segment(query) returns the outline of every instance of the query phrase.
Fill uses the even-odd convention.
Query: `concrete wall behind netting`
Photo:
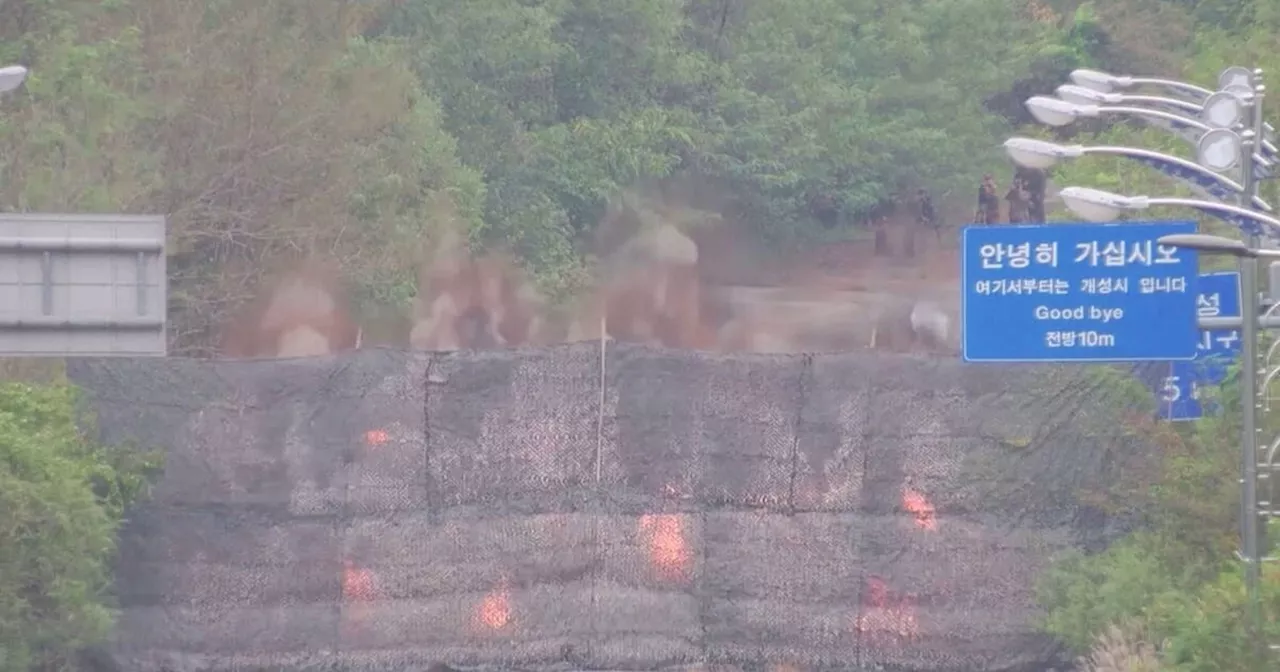
[[[1078,501],[1079,491],[1103,484],[1113,455],[1147,450],[1115,423],[1116,402],[1082,370],[973,366],[951,361],[867,354],[728,357],[612,346],[581,344],[539,350],[438,355],[381,350],[305,360],[206,362],[171,359],[83,360],[70,365],[106,440],[166,448],[166,468],[150,502],[134,513],[123,537],[118,582],[122,611],[114,652],[123,670],[407,670],[432,664],[527,669],[644,669],[701,664],[748,668],[962,670],[1042,669],[1058,650],[1034,628],[1033,580],[1056,552],[1105,540],[1107,520]]]

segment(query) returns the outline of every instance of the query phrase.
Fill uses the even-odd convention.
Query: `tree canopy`
[[[626,187],[695,180],[744,234],[782,242],[801,241],[819,231],[856,228],[871,209],[919,186],[940,194],[970,192],[978,174],[1001,165],[999,138],[1011,130],[1011,120],[989,110],[988,101],[1031,72],[1074,65],[1061,55],[1062,24],[1003,0],[797,0],[786,4],[756,0],[547,0],[448,2],[440,0],[217,0],[8,0],[0,11],[0,60],[30,65],[29,85],[0,103],[0,207],[13,210],[154,212],[169,215],[175,352],[208,353],[215,328],[245,297],[261,270],[290,257],[321,253],[337,258],[367,304],[403,304],[413,292],[413,268],[421,247],[442,226],[462,227],[480,245],[513,249],[552,294],[569,291],[580,276],[586,245],[609,199]]]

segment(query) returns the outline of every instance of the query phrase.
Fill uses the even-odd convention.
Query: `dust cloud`
[[[954,276],[955,255],[940,236],[935,246],[910,258],[875,256],[869,243],[847,241],[823,246],[797,259],[772,258],[747,248],[722,216],[710,211],[629,192],[610,206],[594,240],[596,271],[592,285],[564,309],[555,311],[509,253],[472,254],[461,235],[446,235],[424,259],[404,341],[413,349],[439,351],[509,348],[602,339],[701,351],[770,353],[847,350],[864,348],[952,355],[957,351],[956,318],[958,291]],[[340,273],[333,264],[311,260],[267,282],[224,332],[221,353],[230,358],[299,357],[330,354],[361,347],[362,332]],[[909,223],[890,227],[905,234]]]

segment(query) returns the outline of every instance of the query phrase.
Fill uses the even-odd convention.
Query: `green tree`
[[[390,2],[196,0],[19,0],[3,8],[21,19],[15,31],[0,23],[0,55],[29,63],[32,73],[24,92],[7,100],[0,135],[0,191],[4,203],[21,210],[159,212],[169,216],[172,351],[185,354],[208,354],[228,316],[268,272],[309,254],[336,258],[367,299],[407,302],[420,249],[440,225],[478,223],[485,197],[482,176],[458,163],[455,138],[443,127],[439,105],[426,93],[409,65],[407,46],[393,39],[362,38]]]
[[[109,632],[113,618],[110,596],[111,564],[115,552],[116,532],[128,507],[145,493],[147,474],[158,465],[154,454],[96,446],[76,425],[76,395],[72,389],[61,385],[34,387],[19,383],[0,383],[0,522],[0,669],[9,672],[74,670],[77,656],[82,649],[100,642]]]

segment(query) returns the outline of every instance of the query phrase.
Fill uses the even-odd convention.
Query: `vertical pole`
[[[1242,351],[1241,376],[1242,432],[1241,479],[1241,523],[1242,549],[1249,614],[1248,623],[1252,641],[1261,648],[1259,588],[1261,555],[1259,545],[1257,499],[1258,429],[1257,416],[1260,393],[1258,382],[1258,323],[1259,291],[1257,274],[1258,262],[1253,258],[1243,258],[1241,266]],[[1260,71],[1254,71],[1254,95],[1248,106],[1249,116],[1242,150],[1245,157],[1241,199],[1241,206],[1253,210],[1253,196],[1259,191],[1253,154],[1260,149],[1262,124]],[[1249,247],[1256,250],[1261,244],[1260,236],[1250,233]]]
[[[1252,258],[1243,258],[1241,263],[1242,323],[1241,401],[1243,414],[1241,468],[1241,515],[1242,559],[1245,565],[1245,580],[1251,615],[1250,628],[1256,628],[1258,620],[1251,618],[1258,601],[1260,555],[1259,551],[1256,498],[1257,470],[1257,450],[1258,346],[1258,285],[1256,276],[1257,260]]]

